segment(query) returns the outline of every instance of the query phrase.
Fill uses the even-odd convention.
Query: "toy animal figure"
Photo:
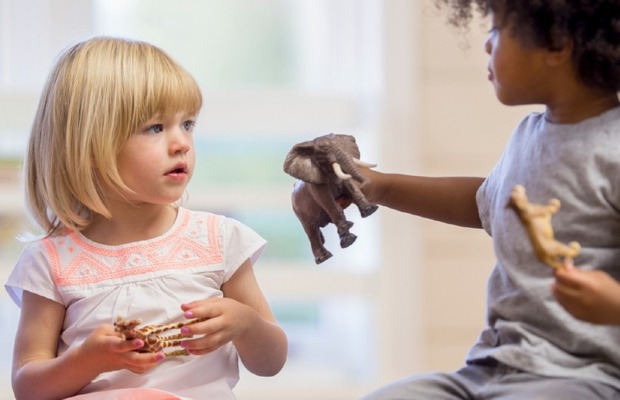
[[[573,259],[578,256],[581,247],[580,244],[574,241],[566,245],[554,239],[554,233],[550,218],[560,209],[560,201],[554,198],[550,200],[547,205],[529,203],[524,186],[516,185],[513,189],[507,206],[513,209],[517,214],[526,229],[535,252],[540,261],[554,268],[559,268],[568,264],[572,264]]]
[[[160,333],[166,332],[172,330],[177,330],[185,326],[194,324],[206,320],[206,318],[196,318],[181,322],[164,325],[149,325],[136,329],[141,322],[140,320],[124,320],[120,315],[115,323],[115,331],[120,333],[124,340],[141,339],[145,345],[136,351],[141,352],[157,352],[165,348],[176,347],[180,346],[181,340],[186,337],[179,333],[167,336],[159,336]],[[184,349],[182,350],[177,350],[165,353],[166,357],[189,355],[188,351]]]
[[[360,152],[354,137],[350,135],[332,133],[295,145],[288,153],[284,162],[284,171],[299,180],[295,185],[292,194],[292,207],[309,240],[316,264],[320,264],[333,255],[324,246],[325,239],[320,229],[331,222],[337,227],[341,248],[347,248],[358,238],[350,232],[353,222],[347,220],[343,210],[336,200],[340,197],[348,197],[358,208],[362,217],[367,217],[376,211],[378,207],[369,203],[354,181],[363,184],[366,180],[358,170],[358,166],[371,167],[377,166],[359,160]]]

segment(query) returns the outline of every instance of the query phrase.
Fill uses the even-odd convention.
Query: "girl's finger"
[[[131,340],[120,340],[118,343],[117,348],[119,352],[127,352],[137,350],[143,347],[144,346],[144,342],[140,339],[133,339]]]

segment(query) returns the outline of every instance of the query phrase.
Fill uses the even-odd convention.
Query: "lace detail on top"
[[[211,214],[205,214],[199,218],[190,218],[190,211],[180,208],[177,221],[168,233],[150,240],[117,246],[106,246],[95,243],[74,232],[61,236],[45,239],[43,243],[48,254],[55,285],[62,286],[92,284],[135,276],[223,263],[222,248],[217,230],[218,216]]]

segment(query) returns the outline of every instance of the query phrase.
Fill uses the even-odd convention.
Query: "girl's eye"
[[[163,125],[161,124],[155,124],[146,128],[147,133],[148,132],[155,133],[161,133],[163,130]]]
[[[191,120],[187,120],[189,121],[185,121],[182,125],[183,129],[184,129],[187,131],[191,131],[195,125],[195,121]]]

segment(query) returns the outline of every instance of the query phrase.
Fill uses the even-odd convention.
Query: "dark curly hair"
[[[434,0],[438,8],[449,8],[449,23],[464,30],[476,12],[485,17],[492,11],[499,14],[502,19],[513,21],[514,35],[528,45],[547,48],[551,50],[560,48],[567,39],[572,41],[574,47],[573,58],[578,75],[585,84],[606,90],[620,91],[620,0]]]

